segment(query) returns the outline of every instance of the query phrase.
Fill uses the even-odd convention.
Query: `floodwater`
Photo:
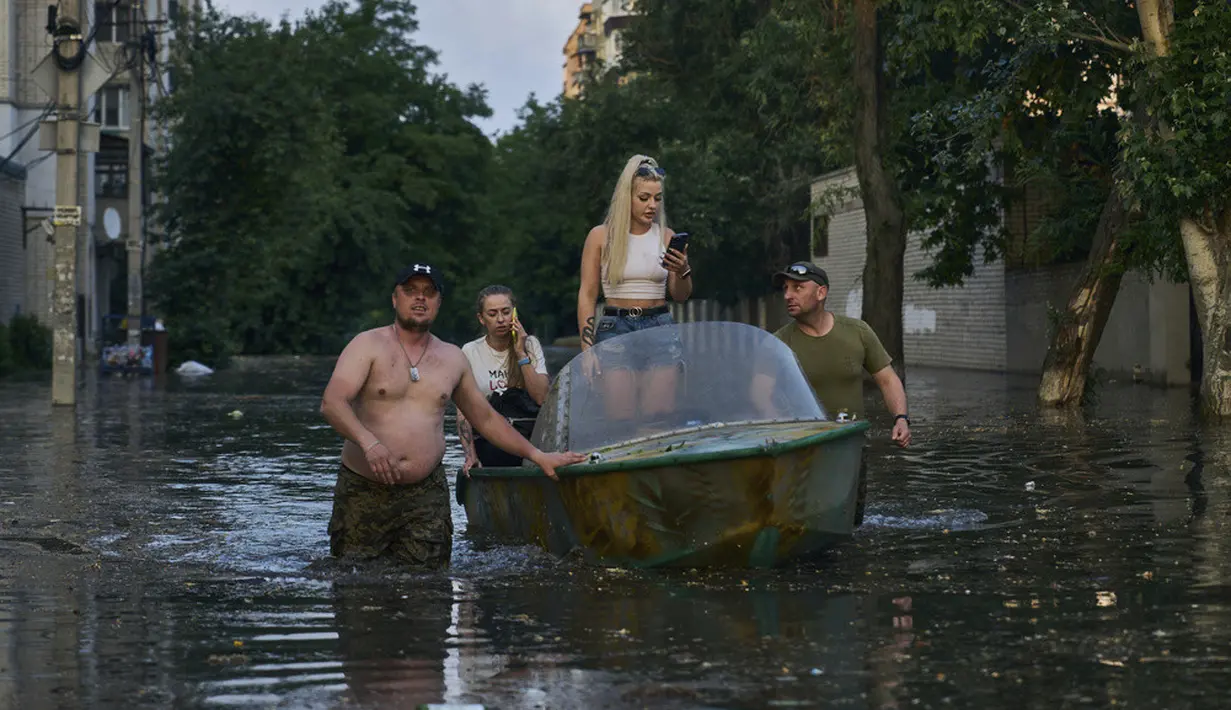
[[[0,382],[0,708],[159,708],[172,707],[415,708],[424,703],[495,708],[675,708],[1222,707],[1231,684],[1231,435],[1196,423],[1189,391],[1109,383],[1080,418],[1038,413],[1029,378],[912,370],[908,384],[916,443],[904,453],[886,445],[886,427],[874,428],[868,520],[852,540],[810,564],[757,572],[646,572],[593,569],[525,547],[492,544],[465,532],[465,511],[455,507],[455,561],[447,574],[415,575],[331,563],[326,532],[340,441],[316,413],[331,363],[323,358],[257,361],[202,379],[88,379],[75,412],[51,408],[48,384]],[[448,463],[461,462],[454,441]]]

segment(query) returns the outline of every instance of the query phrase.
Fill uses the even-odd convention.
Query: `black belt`
[[[606,316],[611,316],[624,317],[628,316],[635,317],[650,317],[665,314],[670,312],[670,307],[666,305],[649,308],[632,308],[628,309],[609,307],[604,307],[603,314]]]

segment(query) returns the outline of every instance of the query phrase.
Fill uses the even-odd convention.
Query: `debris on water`
[[[194,360],[190,360],[181,364],[176,370],[177,374],[184,375],[195,376],[212,374],[214,370]]]
[[[1035,490],[1035,481],[1028,481],[1025,485],[1025,490],[1029,492]]]
[[[1108,607],[1115,606],[1117,601],[1116,593],[1108,591],[1100,591],[1096,593],[1096,602],[1099,607]]]
[[[1153,579],[1153,572],[1150,571],[1146,571],[1141,574],[1142,578],[1148,581]]]
[[[238,419],[244,416],[242,411],[237,409],[228,413],[227,417],[228,416],[233,419]]]
[[[818,668],[812,668],[810,671],[810,675],[815,676],[819,676],[823,674],[823,670],[822,670]]]

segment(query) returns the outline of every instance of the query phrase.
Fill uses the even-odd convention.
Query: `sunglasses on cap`
[[[796,262],[774,275],[773,280],[775,288],[782,288],[783,279],[790,279],[798,281],[809,280],[824,286],[828,287],[829,283],[828,277],[824,270],[809,262]]]
[[[665,170],[660,167],[651,159],[646,159],[641,162],[634,174],[638,177],[654,177],[661,178],[665,177]]]

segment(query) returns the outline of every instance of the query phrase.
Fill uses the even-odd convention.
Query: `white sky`
[[[582,0],[418,0],[416,16],[420,25],[415,41],[433,48],[439,53],[438,73],[447,75],[451,81],[462,86],[477,82],[486,88],[493,117],[478,123],[486,134],[508,130],[516,124],[516,112],[533,92],[543,103],[557,96],[562,89],[563,45],[576,23]],[[243,15],[256,14],[271,20],[287,15],[293,20],[325,3],[321,0],[214,0],[216,7],[233,14]]]

